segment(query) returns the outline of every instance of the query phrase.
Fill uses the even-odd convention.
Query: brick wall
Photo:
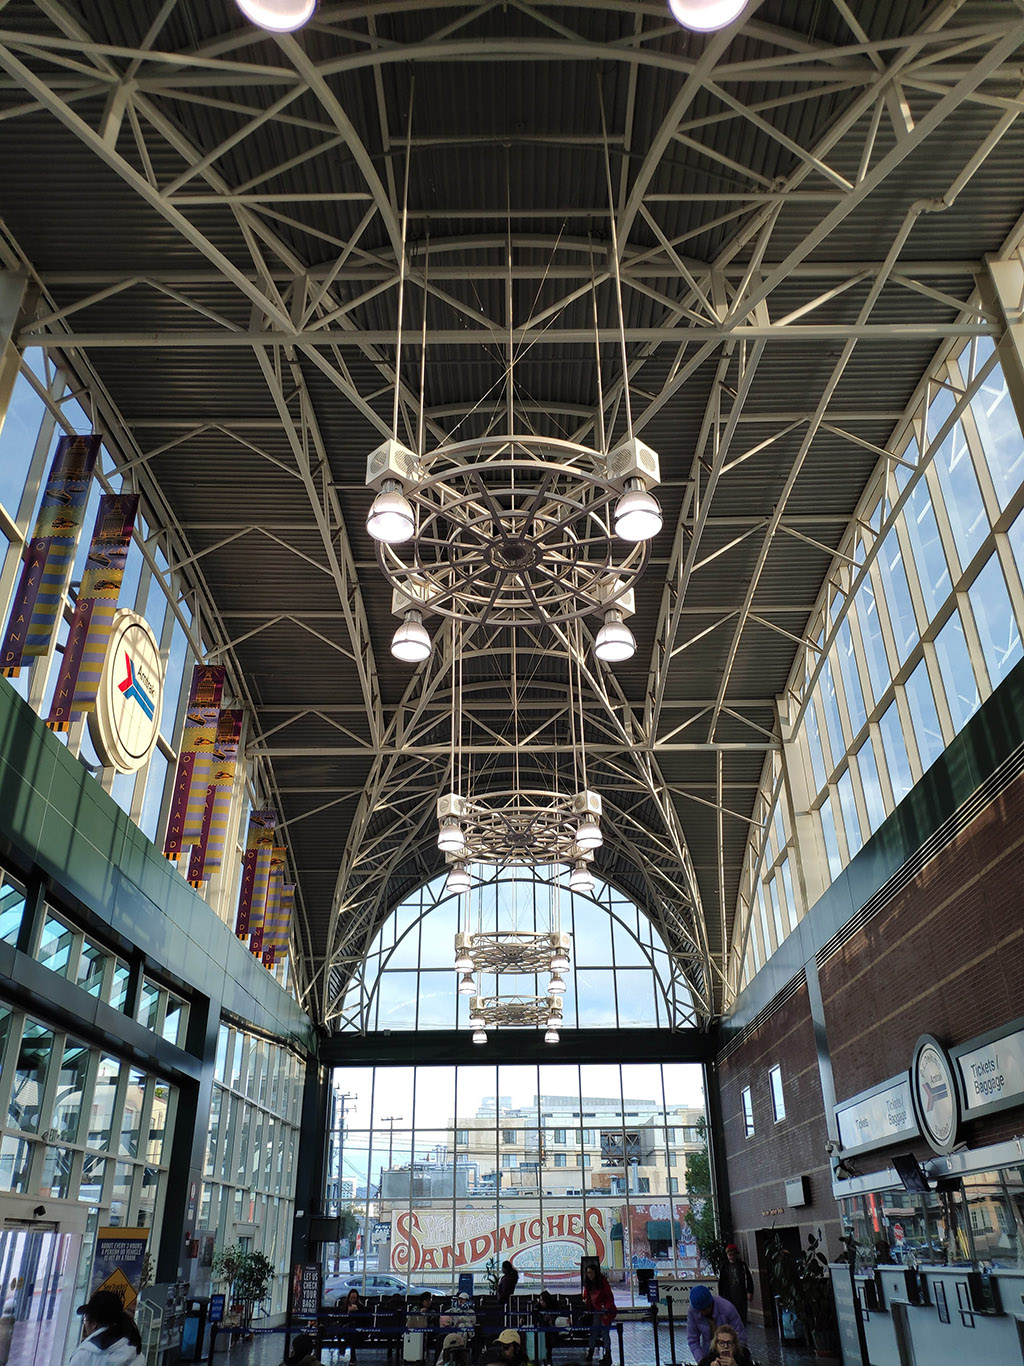
[[[930,1032],[947,1045],[959,1044],[1024,1015],[1024,781],[1021,777],[988,806],[899,893],[823,963],[819,976],[836,1096],[842,1100],[909,1068],[917,1037]],[[838,1253],[839,1222],[825,1147],[826,1124],[806,986],[802,985],[737,1046],[726,1046],[717,1064],[734,1233],[756,1273],[756,1232],[775,1226],[799,1227],[802,1237],[821,1226],[831,1255]],[[1018,1108],[966,1126],[963,1136],[973,1148],[1020,1134],[1024,1115]],[[787,1118],[774,1124],[767,1072],[776,1061],[782,1065]],[[809,1177],[811,1203],[803,1209],[785,1208],[783,1182],[799,1174]],[[893,1148],[857,1159],[861,1173],[889,1166]],[[744,1136],[741,1089],[752,1090],[755,1134]],[[923,1141],[914,1148],[922,1158],[931,1154]]]
[[[734,1235],[755,1276],[754,1317],[763,1306],[755,1233],[775,1227],[799,1228],[803,1242],[807,1233],[822,1228],[832,1255],[839,1253],[837,1207],[831,1193],[831,1173],[824,1145],[827,1135],[815,1045],[806,988],[802,987],[764,1024],[717,1064]],[[781,1064],[785,1119],[775,1123],[768,1077],[772,1065]],[[809,1204],[799,1208],[786,1207],[784,1181],[799,1176],[807,1177]],[[741,1091],[747,1085],[751,1088],[755,1130],[752,1137],[745,1137]]]
[[[917,1037],[930,1032],[947,1045],[959,1044],[1024,1015],[1024,779],[1019,779],[989,806],[896,897],[822,966],[820,978],[836,1093],[841,1100],[909,1067]],[[963,1135],[972,1147],[1020,1134],[1022,1113],[1014,1110],[972,1124]],[[871,1155],[858,1160],[861,1171],[887,1165],[885,1149],[881,1158]]]

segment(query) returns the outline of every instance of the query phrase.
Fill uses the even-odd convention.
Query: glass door
[[[54,1229],[23,1228],[7,1223],[0,1230],[0,1366],[35,1366],[40,1362],[58,1362],[62,1360],[73,1314],[74,1282],[81,1235],[58,1232]]]

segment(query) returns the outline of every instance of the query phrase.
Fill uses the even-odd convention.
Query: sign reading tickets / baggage
[[[838,1132],[843,1153],[849,1156],[892,1144],[904,1138],[915,1136],[919,1131],[911,1099],[910,1080],[904,1073],[837,1105],[835,1111]]]
[[[1008,1108],[1024,1101],[1024,1026],[1020,1026],[995,1037],[988,1036],[984,1042],[973,1041],[961,1049],[953,1049],[953,1056],[961,1077],[966,1113],[972,1117],[983,1112]]]

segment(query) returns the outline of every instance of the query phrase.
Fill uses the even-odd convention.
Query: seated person
[[[687,1341],[694,1360],[699,1362],[710,1349],[713,1335],[718,1328],[725,1326],[733,1328],[739,1341],[745,1346],[747,1342],[747,1331],[734,1306],[728,1301],[712,1293],[708,1287],[699,1284],[690,1291],[690,1306],[687,1317]]]
[[[740,1342],[734,1329],[727,1325],[723,1325],[716,1330],[712,1338],[709,1352],[701,1360],[698,1366],[752,1366],[752,1360],[748,1348]]]
[[[469,1352],[465,1335],[458,1332],[451,1332],[444,1338],[440,1352],[437,1358],[437,1366],[469,1366]]]
[[[314,1354],[315,1343],[313,1337],[307,1334],[298,1334],[292,1341],[290,1354],[285,1357],[283,1366],[321,1366],[320,1358]]]
[[[525,1366],[527,1359],[520,1333],[514,1329],[505,1329],[485,1348],[480,1360],[480,1366]]]

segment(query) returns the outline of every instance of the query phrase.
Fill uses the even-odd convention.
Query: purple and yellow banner
[[[242,876],[236,921],[236,936],[245,939],[249,937],[249,926],[254,904],[258,905],[260,917],[264,908],[266,882],[274,845],[273,831],[276,825],[276,812],[271,809],[250,812],[246,848],[243,857]],[[257,903],[255,899],[258,880],[263,888],[263,899]]]
[[[84,516],[92,474],[102,441],[98,435],[84,436],[64,436],[59,439],[34,530],[25,555],[25,560],[0,653],[0,669],[4,676],[18,677],[24,656],[41,656],[48,653],[56,630]]]
[[[264,934],[263,965],[269,969],[273,969],[276,961],[283,959],[286,955],[291,919],[294,903],[295,884],[284,883],[281,887],[279,900],[272,919],[268,918]]]
[[[224,666],[198,665],[194,666],[163,852],[166,858],[178,860],[186,846],[201,836],[203,812],[215,745],[225,673]],[[195,792],[199,793],[199,817],[195,818]]]
[[[250,936],[250,951],[258,957],[262,952],[263,938],[266,912],[276,887],[283,879],[286,848],[274,845],[270,851],[270,857],[265,861],[261,859],[257,866],[249,924]]]
[[[51,729],[63,731],[80,715],[95,708],[96,695],[121,586],[140,495],[105,495],[101,497],[89,552],[79,591],[47,724]]]
[[[229,709],[221,711],[217,726],[212,772],[206,794],[206,801],[200,839],[192,845],[187,879],[197,888],[221,866],[225,844],[241,734],[243,712]]]

